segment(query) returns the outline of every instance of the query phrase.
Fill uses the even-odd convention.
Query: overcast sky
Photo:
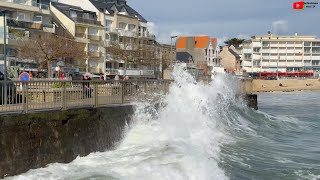
[[[285,35],[297,33],[301,35],[317,35],[320,39],[320,0],[312,0],[306,2],[319,2],[316,8],[308,8],[298,11],[292,9],[292,3],[296,0],[127,0],[127,3],[136,10],[149,21],[151,30],[157,35],[157,39],[161,42],[166,43],[170,42],[170,35],[209,35],[213,37],[217,37],[221,42],[226,39],[233,37],[248,38],[254,35],[260,35],[267,34],[268,31],[272,31],[275,34]]]

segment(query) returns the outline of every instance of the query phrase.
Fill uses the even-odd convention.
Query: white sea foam
[[[152,103],[144,102],[138,103],[134,119],[134,123],[128,131],[125,137],[116,150],[99,153],[93,153],[86,157],[80,157],[68,164],[52,164],[44,168],[33,170],[26,173],[9,179],[21,180],[32,179],[112,179],[130,180],[132,179],[161,180],[206,180],[217,179],[219,180],[228,179],[225,173],[218,165],[221,144],[228,142],[230,140],[225,131],[221,121],[219,113],[224,113],[223,109],[229,106],[228,101],[222,101],[220,100],[234,98],[234,93],[231,87],[226,84],[223,77],[216,77],[215,81],[211,84],[207,85],[200,83],[196,83],[191,75],[184,71],[181,67],[177,67],[174,72],[175,82],[171,85],[169,94],[162,99],[163,106],[156,110],[152,108]]]

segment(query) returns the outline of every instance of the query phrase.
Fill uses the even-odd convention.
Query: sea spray
[[[69,164],[52,164],[44,168],[33,170],[19,176],[13,177],[8,179],[118,179],[124,180],[143,179],[194,180],[228,179],[224,171],[219,167],[220,161],[220,154],[222,145],[232,141],[232,137],[228,136],[230,130],[229,127],[228,112],[232,106],[238,103],[235,97],[236,93],[236,84],[231,77],[225,76],[217,76],[214,81],[208,84],[198,82],[185,70],[181,67],[177,66],[173,73],[174,81],[170,86],[170,92],[166,95],[161,95],[161,98],[157,98],[157,108],[154,101],[141,101],[136,103],[136,112],[133,118],[133,122],[121,143],[115,150],[105,152],[93,153],[85,157],[79,157]]]

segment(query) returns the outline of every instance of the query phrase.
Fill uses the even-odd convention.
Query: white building
[[[36,62],[32,60],[28,60],[22,59],[17,58],[17,48],[19,40],[28,38],[36,35],[40,33],[55,33],[55,26],[53,25],[52,18],[50,12],[49,0],[21,0],[17,1],[9,0],[0,0],[0,11],[5,10],[6,17],[5,22],[2,14],[0,17],[0,64],[4,64],[4,55],[3,51],[4,41],[4,22],[6,26],[6,54],[7,66],[14,67],[18,66],[27,71],[37,72],[38,71]],[[9,69],[8,73],[10,77],[15,72],[14,69]]]
[[[281,72],[308,71],[315,71],[320,70],[320,39],[318,39],[314,36],[299,36],[296,34],[293,36],[280,36],[269,34],[270,35],[257,36],[253,36],[251,40],[245,41],[242,45],[243,49],[242,62],[242,68],[247,72],[276,72],[277,70]]]
[[[102,40],[104,43],[104,47],[110,46],[111,43],[115,43],[124,44],[129,42],[139,42],[139,44],[143,44],[145,46],[155,46],[156,42],[155,40],[155,36],[149,33],[147,26],[147,20],[141,16],[138,12],[133,9],[127,4],[126,0],[57,0],[61,3],[69,4],[74,6],[78,6],[85,10],[91,11],[96,13],[98,19],[101,23],[104,28],[104,32],[102,34]],[[112,57],[108,55],[106,48],[104,48],[103,57],[104,60],[99,62],[98,66],[102,67],[102,71],[108,76],[120,75],[124,75],[125,62],[120,59],[112,59]],[[127,64],[126,75],[131,76],[154,76],[155,74],[154,70],[160,68],[156,67],[138,67],[134,64]]]

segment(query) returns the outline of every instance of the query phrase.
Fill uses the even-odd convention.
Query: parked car
[[[0,105],[5,104],[5,92],[7,96],[7,104],[13,104],[17,103],[17,90],[15,84],[9,79],[7,79],[7,83],[4,83],[4,75],[0,70]],[[6,89],[6,93],[5,91]]]

